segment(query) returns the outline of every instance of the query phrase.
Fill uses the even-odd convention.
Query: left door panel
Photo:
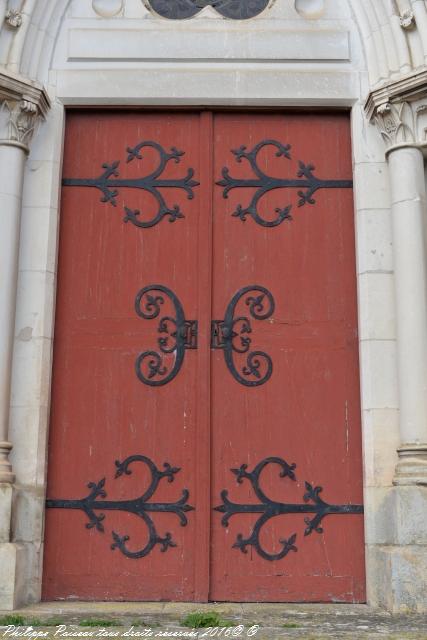
[[[63,175],[51,420],[49,448],[48,503],[45,540],[44,599],[125,600],[191,600],[204,594],[195,594],[197,546],[204,538],[203,529],[209,523],[196,522],[197,512],[188,509],[196,506],[198,481],[196,423],[200,394],[196,383],[199,374],[196,326],[188,322],[176,338],[175,331],[181,305],[186,321],[198,319],[202,293],[211,289],[198,269],[202,198],[197,184],[201,150],[200,114],[119,112],[77,112],[68,114]],[[181,341],[183,360],[178,372],[178,350],[173,348],[177,339]]]

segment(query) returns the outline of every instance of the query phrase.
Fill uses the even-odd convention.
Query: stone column
[[[24,118],[28,121],[36,107],[31,103],[11,102],[4,100],[1,106],[2,116],[6,123],[6,129],[1,130],[0,147],[0,296],[0,483],[12,484],[15,479],[9,457],[12,445],[8,440],[11,370],[18,264],[21,203],[24,165],[27,149],[24,143],[18,140],[19,130],[24,128],[18,122]],[[16,140],[13,135],[16,129]]]
[[[393,242],[397,332],[397,348],[401,445],[398,449],[399,460],[395,472],[394,484],[405,485],[427,484],[427,206],[423,150],[426,146],[425,131],[421,123],[427,110],[427,103],[401,101],[380,105],[376,111],[376,119],[382,134],[388,144],[386,154],[388,160],[392,208]]]
[[[21,204],[25,163],[29,150],[29,145],[38,119],[47,113],[49,102],[44,90],[36,84],[5,72],[0,72],[0,568],[0,601],[3,608],[12,608],[17,604],[16,597],[15,580],[19,551],[10,541],[12,509],[12,495],[15,478],[9,458],[12,447],[9,436],[9,416],[11,377],[18,269]]]
[[[427,573],[427,311],[427,209],[424,158],[427,148],[427,71],[423,70],[372,90],[365,105],[365,112],[368,118],[377,125],[386,144],[385,153],[387,160],[391,207],[390,211],[393,249],[393,276],[395,295],[396,341],[399,422],[398,454],[393,478],[387,486],[375,487],[366,492],[367,500],[366,521],[369,598],[369,604],[386,608],[392,612],[414,612],[425,613],[427,609],[426,577]]]

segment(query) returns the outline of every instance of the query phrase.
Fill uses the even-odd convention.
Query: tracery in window
[[[237,20],[242,20],[252,18],[261,13],[268,5],[271,0],[147,0],[154,12],[165,18],[177,20],[190,18],[198,14],[201,10],[207,6],[211,6],[220,14],[226,18]]]

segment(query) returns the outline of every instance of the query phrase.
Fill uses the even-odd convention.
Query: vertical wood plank
[[[196,516],[197,544],[195,551],[195,596],[197,601],[207,601],[209,597],[210,565],[210,525],[211,511],[210,496],[211,474],[211,409],[210,338],[212,291],[212,231],[213,197],[212,185],[213,181],[213,119],[212,112],[201,112],[200,135],[200,212],[198,230],[198,266],[199,272],[197,296],[199,313],[198,380],[196,421],[197,425],[196,438],[196,458],[195,462],[197,502],[198,507]]]

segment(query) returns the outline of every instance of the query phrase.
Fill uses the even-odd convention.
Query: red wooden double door
[[[317,601],[363,602],[364,596],[363,510],[354,240],[349,122],[346,114],[95,111],[68,113],[64,159],[46,521],[44,599],[120,600]]]

